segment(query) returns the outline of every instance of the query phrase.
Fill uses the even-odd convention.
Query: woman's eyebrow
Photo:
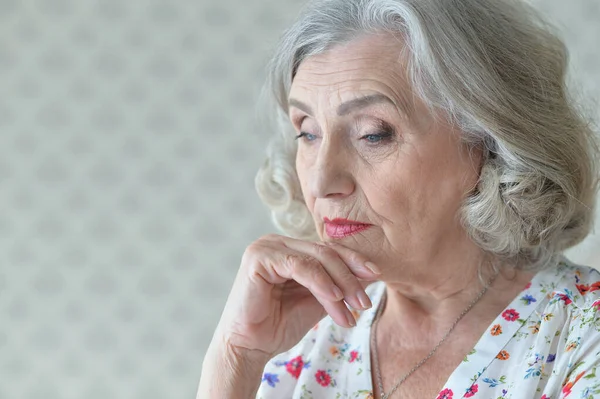
[[[386,96],[382,94],[375,94],[362,97],[347,101],[339,105],[337,112],[338,116],[342,116],[348,114],[354,110],[364,108],[373,104],[384,102],[387,102],[393,105],[395,105],[393,101]]]
[[[357,109],[364,108],[373,104],[384,102],[386,102],[398,108],[400,107],[388,97],[382,94],[373,94],[346,101],[338,106],[337,113],[338,116],[344,116]],[[306,104],[291,97],[288,102],[289,106],[295,107],[312,116],[313,114],[312,108]],[[406,115],[409,115],[408,110],[403,108],[398,109]]]

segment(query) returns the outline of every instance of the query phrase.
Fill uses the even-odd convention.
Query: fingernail
[[[348,312],[347,310],[347,320],[350,326],[352,327],[356,326],[356,321],[354,317],[349,310]]]
[[[332,291],[334,295],[337,300],[342,300],[344,297],[343,293],[339,287],[335,286],[333,286]]]
[[[361,305],[363,309],[368,309],[372,307],[372,304],[369,298],[364,291],[359,291],[356,295],[358,299],[358,300]]]
[[[379,268],[373,263],[369,261],[368,260],[365,264],[365,268],[366,266],[372,273],[377,274],[381,274],[381,272]]]

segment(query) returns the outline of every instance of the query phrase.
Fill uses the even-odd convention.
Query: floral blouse
[[[600,398],[600,367],[600,273],[591,267],[576,265],[563,257],[557,267],[537,273],[516,298],[499,314],[473,348],[451,375],[435,399],[479,398],[484,399],[561,399]],[[384,282],[375,282],[366,289],[374,307],[363,311],[353,311],[357,322],[356,327],[347,329],[339,326],[328,316],[315,325],[295,347],[271,359],[265,368],[256,399],[343,399],[373,398],[370,364],[370,327],[385,288]]]

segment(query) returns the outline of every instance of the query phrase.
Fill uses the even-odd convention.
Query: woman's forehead
[[[329,95],[332,90],[338,93],[350,92],[351,97],[357,94],[364,95],[377,92],[393,96],[395,91],[404,91],[408,89],[405,74],[405,68],[400,56],[402,47],[394,37],[386,35],[364,37],[335,47],[323,53],[307,57],[299,66],[291,86],[290,97],[309,97],[315,94],[321,93]]]
[[[291,87],[288,100],[290,106],[295,106],[299,103],[338,107],[346,102],[361,98],[389,98],[391,103],[405,114],[411,114],[414,106],[411,99],[410,88],[405,77],[404,65],[399,59],[399,47],[398,43],[387,38],[377,37],[370,37],[358,40],[333,48],[327,52],[309,57],[300,64]]]
[[[331,75],[343,75],[360,77],[363,73],[371,73],[376,74],[380,72],[400,75],[405,71],[404,63],[401,56],[403,47],[392,37],[379,35],[357,39],[341,45],[336,46],[322,53],[307,57],[299,66],[294,79],[298,78],[305,79],[312,78],[317,80],[321,78],[327,78]]]

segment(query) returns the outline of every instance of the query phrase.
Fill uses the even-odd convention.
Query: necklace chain
[[[498,272],[496,272],[478,295],[457,318],[446,333],[433,349],[429,353],[428,355],[414,366],[407,373],[403,375],[390,391],[389,393],[385,394],[383,388],[382,379],[379,367],[377,348],[375,340],[376,336],[378,322],[385,303],[387,299],[387,295],[385,290],[375,317],[373,325],[373,330],[371,336],[371,343],[373,355],[374,367],[378,385],[382,399],[386,399],[390,397],[406,379],[434,355],[437,350],[451,333],[460,321],[484,295],[498,274]]]

